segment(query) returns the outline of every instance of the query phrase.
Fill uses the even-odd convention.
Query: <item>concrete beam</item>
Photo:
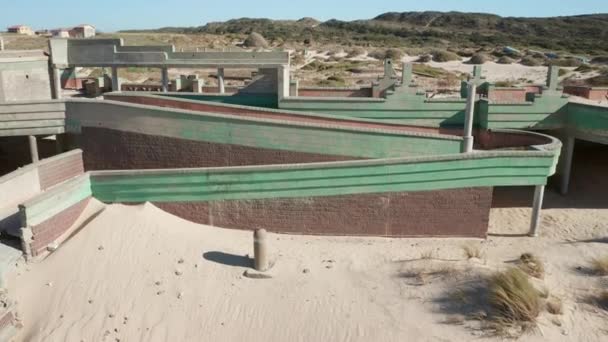
[[[118,74],[118,67],[114,66],[112,68],[112,91],[120,91],[120,82]]]
[[[29,144],[31,157],[32,163],[35,163],[39,161],[39,157],[37,144],[37,140],[35,136],[31,135],[29,135]]]
[[[544,195],[545,185],[536,185],[533,203],[531,219],[530,230],[528,235],[533,237],[538,236],[538,229],[540,222],[540,214],[542,207]]]
[[[218,67],[217,72],[218,91],[220,94],[224,94],[225,92],[224,73],[224,68],[219,68]]]
[[[569,185],[572,165],[575,142],[575,138],[572,136],[568,136],[565,141],[565,144],[563,145],[562,160],[562,164],[560,184],[560,191],[562,195],[566,195],[568,192]]]
[[[465,119],[463,139],[463,144],[462,153],[469,153],[473,151],[473,137],[472,133],[473,129],[474,114],[476,95],[476,85],[473,81],[468,84],[468,93],[465,112]]]

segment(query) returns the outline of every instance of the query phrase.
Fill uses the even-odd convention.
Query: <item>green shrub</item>
[[[539,66],[543,65],[543,61],[540,60],[529,56],[525,56],[520,62],[521,65],[533,67],[534,66]]]
[[[452,61],[461,60],[460,56],[452,52],[447,51],[443,50],[437,50],[432,52],[432,57],[433,61],[438,62],[447,62]]]
[[[515,62],[516,61],[510,58],[511,57],[504,56],[502,57],[500,57],[497,61],[498,64],[511,64]]]
[[[481,53],[476,53],[478,54],[473,55],[469,61],[468,62],[469,64],[473,64],[478,65],[483,64],[491,60],[491,58],[485,54]]]

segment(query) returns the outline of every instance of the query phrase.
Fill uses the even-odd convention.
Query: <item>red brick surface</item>
[[[207,167],[300,163],[358,159],[351,157],[326,155],[249,147],[236,145],[218,144],[125,132],[102,128],[92,128],[84,127],[80,135],[74,136],[75,144],[84,151],[83,155],[85,170],[132,169]]]
[[[176,203],[154,203],[161,208],[176,215],[195,222],[229,228],[248,229],[264,228],[274,232],[325,235],[362,235],[391,237],[442,236],[477,237],[482,238],[486,236],[492,197],[492,188],[467,188],[450,190],[315,197],[290,199],[241,200],[206,202]]]
[[[488,99],[493,102],[498,103],[504,103],[525,102],[526,98],[527,89],[523,88],[496,89],[491,89],[488,94]]]
[[[84,169],[82,159],[82,154],[75,154],[68,157],[65,157],[52,162],[42,164],[39,168],[39,173],[41,190],[45,190],[52,186],[79,175],[83,173]]]
[[[81,214],[91,198],[89,197],[77,203],[58,214],[37,225],[31,227],[33,236],[33,240],[30,245],[32,256],[36,256],[43,252],[49,244],[61,237],[74,223]]]

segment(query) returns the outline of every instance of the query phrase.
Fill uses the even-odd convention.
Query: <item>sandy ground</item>
[[[460,239],[398,239],[272,235],[273,279],[251,279],[242,277],[250,262],[246,255],[252,253],[252,233],[198,225],[175,217],[149,204],[136,206],[111,205],[59,250],[40,264],[20,265],[10,284],[10,293],[16,298],[24,327],[17,341],[382,341],[420,341],[489,340],[474,322],[452,323],[461,315],[443,301],[474,274],[492,272],[506,267],[523,252],[535,252],[546,262],[547,276],[537,284],[564,301],[564,314],[557,317],[544,312],[539,319],[539,329],[522,337],[526,341],[605,341],[608,337],[606,326],[608,313],[584,301],[601,280],[576,270],[586,265],[591,257],[607,252],[605,238],[608,234],[608,208],[544,209],[541,238],[515,237],[527,231],[530,210],[523,207],[505,207],[493,209],[491,215],[491,237],[485,241]],[[466,244],[478,245],[484,254],[483,259],[466,260],[462,248]],[[412,272],[431,272],[422,282],[408,276]],[[548,192],[549,203],[559,203],[559,195]]]

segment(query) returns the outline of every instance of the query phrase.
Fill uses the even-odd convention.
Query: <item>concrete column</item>
[[[540,223],[540,214],[542,207],[544,195],[545,185],[536,185],[533,203],[530,230],[528,235],[533,237],[538,236],[537,230]]]
[[[116,91],[114,92],[120,91],[120,82],[118,74],[118,67],[114,66],[112,66],[112,91]]]
[[[31,157],[32,163],[38,162],[39,161],[39,157],[37,144],[37,140],[35,136],[31,135],[29,137],[29,144]]]
[[[262,229],[258,229],[254,231],[254,266],[255,270],[260,271],[266,271],[269,267],[267,245],[267,235],[266,230]]]
[[[405,63],[405,62],[401,65],[403,66],[402,77],[402,86],[406,88],[410,86],[412,82],[413,76],[413,64],[411,63]]]
[[[53,98],[56,99],[61,99],[62,96],[61,79],[62,70],[58,68],[54,67],[52,68],[53,72]]]
[[[167,67],[163,67],[162,69],[161,67],[161,76],[162,88],[162,92],[168,92],[169,88],[169,76],[168,69]]]
[[[476,96],[476,86],[473,81],[468,84],[468,92],[465,113],[465,118],[462,153],[469,153],[473,151],[473,137],[472,133],[474,117],[474,111]]]
[[[278,75],[277,81],[278,85],[277,94],[279,100],[289,96],[290,90],[290,72],[289,65],[282,65],[277,69]]]
[[[4,41],[2,37],[0,37],[0,51],[3,51],[4,49]]]
[[[223,94],[225,93],[224,74],[224,68],[218,68],[217,73],[218,88],[218,92],[221,94]]]
[[[568,191],[570,179],[573,156],[575,142],[575,138],[572,136],[568,136],[563,147],[563,153],[561,174],[560,187],[560,191],[562,195],[567,195]]]

